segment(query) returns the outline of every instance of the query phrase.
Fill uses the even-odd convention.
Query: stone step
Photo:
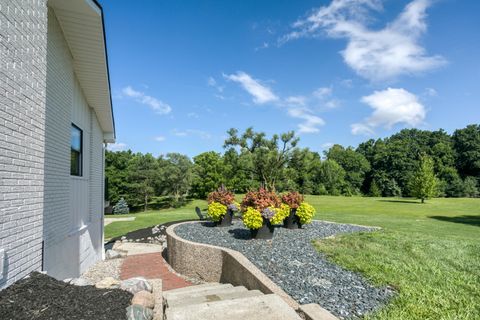
[[[240,287],[245,290],[221,290],[221,292],[212,292],[208,294],[204,294],[196,296],[188,297],[184,297],[177,299],[171,299],[166,302],[167,308],[171,308],[190,305],[199,304],[210,302],[225,300],[230,300],[249,297],[261,296],[264,294],[258,290],[247,291],[244,287]],[[239,287],[234,287],[232,289],[236,289]]]
[[[186,295],[190,295],[198,293],[205,292],[213,290],[218,290],[228,288],[233,288],[233,285],[229,284],[211,283],[207,283],[205,284],[185,287],[166,291],[163,292],[163,296],[165,300],[166,299],[179,296]]]
[[[171,301],[171,302],[184,299],[200,297],[209,295],[213,295],[227,293],[236,293],[248,291],[245,287],[241,286],[233,287],[221,287],[215,286],[217,287],[207,288],[203,290],[192,292],[181,292],[174,295],[168,295],[167,304]]]
[[[231,300],[226,300],[169,308],[166,309],[165,320],[225,320],[223,319],[235,320],[301,320],[297,313],[282,300],[281,298],[274,294],[243,298],[239,298]]]

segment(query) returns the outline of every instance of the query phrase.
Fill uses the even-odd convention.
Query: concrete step
[[[170,303],[179,300],[192,298],[203,297],[210,295],[226,294],[231,293],[238,293],[248,291],[245,287],[241,286],[233,287],[221,287],[215,286],[217,287],[207,288],[203,290],[192,292],[180,292],[173,295],[168,295],[168,299],[165,299],[170,306]]]
[[[233,285],[229,284],[211,283],[206,283],[206,284],[191,286],[176,289],[165,291],[164,290],[163,295],[164,299],[167,299],[179,296],[187,296],[199,293],[212,291],[213,290],[218,290],[228,288],[233,288]]]
[[[261,296],[264,294],[258,290],[253,290],[249,291],[245,290],[240,290],[233,291],[221,290],[224,292],[213,292],[209,294],[205,294],[192,297],[183,297],[179,299],[171,299],[166,302],[167,308],[171,308],[190,305],[200,304],[208,302],[220,301],[225,300],[230,300],[250,297]],[[237,289],[235,287],[231,289]]]
[[[273,294],[264,295],[244,298],[239,298],[231,300],[226,300],[183,306],[168,308],[166,309],[165,320],[225,320],[223,319],[235,320],[302,320],[295,311],[290,307],[279,297]]]

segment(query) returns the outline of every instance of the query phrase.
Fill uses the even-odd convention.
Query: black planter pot
[[[225,215],[224,216],[221,221],[217,222],[217,226],[222,227],[228,227],[232,225],[233,213],[233,211],[229,209],[227,209],[227,211]]]
[[[259,239],[272,239],[275,229],[274,227],[268,219],[263,218],[263,224],[261,228],[257,229],[253,229],[249,230],[251,231],[252,238]]]
[[[302,228],[302,226],[298,217],[296,214],[296,209],[291,208],[293,209],[290,210],[290,214],[284,221],[284,227],[290,229],[298,229]]]

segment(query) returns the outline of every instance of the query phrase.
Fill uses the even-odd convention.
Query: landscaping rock
[[[93,285],[93,283],[88,280],[81,278],[72,278],[69,283],[73,285],[80,286],[86,286]]]
[[[143,307],[144,306],[134,304],[134,305],[129,306],[126,310],[127,310],[127,319],[130,320],[152,320],[153,318],[153,312],[151,309]]]
[[[107,250],[105,256],[106,259],[114,259],[122,257],[120,256],[122,255],[118,252],[114,250],[109,249],[111,250]]]
[[[182,224],[175,228],[175,234],[187,240],[219,246],[239,251],[300,304],[317,303],[328,311],[341,318],[357,318],[374,311],[388,301],[393,296],[394,292],[390,287],[376,287],[371,284],[359,274],[345,269],[329,261],[313,247],[312,241],[336,235],[354,232],[370,232],[376,229],[361,226],[315,221],[301,229],[293,230],[282,228],[276,228],[272,241],[251,239],[250,231],[243,226],[242,222],[234,221],[233,226],[221,228],[213,227],[208,223],[200,223]]]
[[[141,291],[136,293],[132,299],[132,305],[140,305],[146,308],[153,309],[155,306],[155,302],[154,295],[151,293],[147,291]]]
[[[152,292],[152,287],[146,279],[142,277],[134,277],[136,278],[132,278],[122,281],[120,284],[120,288],[129,292],[133,294],[137,294],[136,293],[144,290],[150,292]]]
[[[102,289],[106,289],[119,288],[120,284],[120,281],[115,279],[112,277],[107,277],[102,280],[96,283],[95,286],[97,288]]]

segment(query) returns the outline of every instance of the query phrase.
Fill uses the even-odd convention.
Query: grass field
[[[334,197],[322,196],[308,196],[306,200],[317,208],[317,219],[382,227],[381,231],[342,236],[337,238],[319,241],[315,245],[332,260],[348,269],[360,272],[374,283],[380,285],[389,284],[398,290],[398,295],[385,308],[365,318],[375,319],[480,319],[480,199],[434,199],[422,204],[414,200],[390,198]],[[202,209],[206,207],[205,201],[195,200],[184,208],[136,214],[135,222],[116,222],[106,227],[106,236],[110,237],[120,235],[133,230],[171,220],[195,218],[194,207],[199,205]]]

